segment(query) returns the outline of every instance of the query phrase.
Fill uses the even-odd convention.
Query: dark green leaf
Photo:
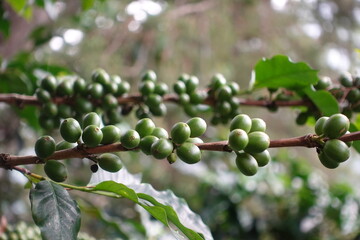
[[[95,186],[92,190],[94,191],[111,192],[119,195],[123,197],[131,200],[135,202],[136,203],[138,203],[138,199],[137,195],[134,190],[133,190],[129,188],[123,184],[114,182],[115,181],[104,181]]]
[[[3,35],[4,37],[8,37],[10,33],[10,23],[8,19],[0,18],[0,31]]]
[[[67,191],[59,185],[48,181],[42,181],[37,183],[35,188],[30,191],[31,208],[34,221],[41,231],[42,238],[52,240],[67,240],[76,239],[80,228],[80,211],[75,201],[71,199]]]
[[[339,108],[338,103],[334,96],[327,91],[323,90],[315,91],[310,88],[306,88],[308,89],[303,90],[304,92],[316,106],[324,116],[330,116],[339,112]]]
[[[353,146],[355,150],[359,153],[360,153],[360,141],[353,141],[352,148]],[[359,125],[357,124],[357,127],[355,124],[351,123],[350,126],[349,132],[350,130],[350,132],[354,132],[359,131],[359,127],[358,127]]]
[[[39,124],[37,115],[38,109],[37,107],[28,105],[21,109],[17,108],[14,108],[21,118],[25,119],[25,120],[29,126],[33,128],[34,130],[39,131],[41,128]]]
[[[270,88],[286,88],[292,90],[300,89],[314,84],[318,81],[317,71],[309,67],[306,63],[302,62],[294,63],[286,56],[281,55],[277,55],[270,59],[265,59],[261,60],[256,64],[255,69],[255,78],[254,87],[257,88],[265,87]]]

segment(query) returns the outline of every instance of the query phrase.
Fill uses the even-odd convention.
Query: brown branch
[[[311,101],[304,100],[280,101],[258,100],[247,99],[241,98],[237,98],[240,105],[248,106],[252,106],[267,107],[273,105],[281,107],[298,106],[312,106]],[[42,103],[34,96],[23,95],[17,94],[0,94],[0,102],[2,102],[14,105],[21,107],[25,105],[30,105],[41,106]],[[134,94],[118,97],[118,103],[121,104],[129,104],[127,103],[138,104],[143,101],[141,94]],[[61,97],[55,97],[52,101],[57,104],[66,103],[71,104],[75,98]],[[176,94],[168,94],[163,97],[164,102],[169,102],[178,103],[179,99]],[[210,105],[215,105],[215,100],[211,95],[203,103]]]
[[[83,145],[80,145],[76,147],[69,149],[58,151],[48,158],[49,159],[59,160],[71,158],[83,158],[88,157],[94,154],[99,154],[107,152],[111,152],[128,151],[138,150],[138,148],[128,149],[122,146],[121,143],[113,143],[115,144],[103,145],[97,147],[89,148]],[[309,134],[307,135],[298,137],[275,140],[271,140],[269,148],[290,147],[307,147],[309,148],[320,147],[320,137],[314,134]],[[14,156],[6,154],[0,154],[0,168],[11,169],[18,165],[39,164],[44,163],[44,161],[36,156]],[[195,144],[202,150],[208,151],[212,151],[231,152],[232,150],[228,145],[228,141],[220,141],[216,142],[202,143]],[[339,138],[341,140],[345,142],[351,141],[360,140],[360,131],[347,134]],[[325,142],[328,139],[324,139]]]

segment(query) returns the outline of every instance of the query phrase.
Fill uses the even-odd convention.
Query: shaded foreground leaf
[[[71,199],[67,191],[59,185],[55,183],[47,181],[42,181],[37,183],[34,189],[31,189],[30,194],[31,208],[34,221],[41,231],[41,235],[43,239],[60,240],[67,240],[76,239],[80,228],[81,219],[80,216],[80,211],[75,201]]]
[[[324,116],[330,116],[339,112],[339,108],[338,103],[334,96],[330,93],[327,91],[323,90],[313,91],[313,90],[309,88],[304,91],[305,93],[316,106]]]

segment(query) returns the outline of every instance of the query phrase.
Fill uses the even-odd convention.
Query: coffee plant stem
[[[94,154],[97,154],[109,152],[130,151],[139,149],[138,148],[128,149],[122,146],[121,143],[113,143],[115,144],[103,145],[91,148],[86,147],[82,145],[69,149],[57,151],[47,159],[59,160],[71,158],[82,158],[90,156]],[[314,134],[309,134],[302,136],[298,137],[281,139],[275,140],[271,140],[269,148],[290,147],[309,147],[307,148],[319,147],[319,137]],[[0,168],[12,169],[16,166],[20,165],[35,164],[40,164],[45,162],[36,156],[15,156],[7,154],[0,154]],[[196,144],[201,150],[212,151],[231,152],[232,151],[228,145],[228,141],[217,141],[219,142],[199,143]],[[341,136],[339,139],[345,142],[352,141],[360,140],[360,131],[359,131],[348,134]],[[324,139],[325,142],[328,139]]]
[[[312,102],[305,100],[297,100],[279,101],[259,100],[255,100],[242,98],[238,98],[239,105],[250,106],[257,106],[261,107],[276,106],[282,107],[297,106],[312,106]],[[31,96],[18,94],[0,94],[0,102],[7,103],[13,105],[17,105],[18,107],[22,107],[26,105],[32,105],[41,106],[42,104],[35,96]],[[135,104],[142,103],[143,100],[141,95],[137,94],[133,94],[122,97],[117,98],[119,104],[126,104],[131,103]],[[165,102],[169,102],[178,103],[179,99],[176,94],[166,94],[163,99]],[[58,104],[65,103],[71,103],[73,99],[66,97],[54,97],[52,100],[53,102]],[[209,96],[204,102],[204,104],[211,105],[215,105],[216,100]]]

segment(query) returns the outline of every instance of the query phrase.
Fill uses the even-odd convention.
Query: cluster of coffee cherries
[[[53,180],[59,182],[65,181],[68,175],[66,167],[63,163],[55,160],[47,159],[56,151],[72,148],[82,143],[88,147],[94,147],[102,144],[104,145],[119,142],[121,135],[120,129],[114,125],[107,125],[101,128],[100,129],[101,119],[98,114],[94,112],[90,112],[83,117],[81,124],[75,118],[67,118],[60,124],[60,134],[64,140],[56,144],[55,140],[50,135],[43,136],[38,139],[35,144],[35,152],[37,156],[45,161],[44,170],[48,177]],[[98,165],[103,169],[110,172],[116,172],[122,168],[122,163],[120,159],[117,155],[110,153],[104,153],[91,159],[97,162]],[[92,171],[97,171],[97,165],[92,165],[91,167]]]
[[[177,122],[172,128],[169,136],[168,132],[163,128],[155,126],[154,122],[149,118],[144,118],[139,120],[134,129],[130,129],[121,134],[121,130],[114,125],[107,125],[101,128],[101,118],[96,112],[90,112],[84,116],[80,124],[75,118],[67,118],[60,124],[60,134],[64,140],[56,144],[55,140],[50,136],[46,135],[39,138],[35,144],[35,152],[37,156],[45,162],[44,170],[48,177],[54,181],[61,182],[66,180],[68,173],[65,165],[61,162],[48,158],[56,151],[77,147],[81,150],[81,146],[92,147],[120,142],[125,149],[135,149],[140,148],[143,153],[150,155],[157,159],[167,159],[170,163],[174,163],[178,157],[183,161],[189,164],[193,164],[199,162],[201,158],[201,152],[199,148],[196,144],[203,141],[198,137],[206,131],[207,125],[205,121],[197,116],[185,122]],[[92,172],[96,172],[99,166],[103,169],[110,172],[118,172],[122,167],[122,163],[120,159],[116,154],[110,153],[104,153],[98,156],[89,156],[88,158],[96,162],[91,168]]]
[[[214,101],[214,115],[211,121],[214,125],[221,123],[225,124],[229,122],[234,117],[239,114],[239,103],[236,97],[240,92],[240,86],[235,82],[228,82],[222,74],[218,73],[212,77],[210,86],[209,87],[209,94]]]
[[[268,164],[271,159],[270,155],[267,149],[270,144],[270,140],[269,136],[265,133],[266,129],[266,122],[259,118],[251,118],[245,114],[239,114],[233,118],[230,124],[230,133],[228,139],[228,144],[231,149],[237,154],[236,160],[236,164],[238,168],[244,175],[249,176],[255,175],[258,171],[258,167],[262,167]]]
[[[174,92],[178,95],[179,103],[183,108],[186,114],[192,117],[197,116],[199,109],[199,104],[203,104],[205,100],[206,100],[208,96],[207,91],[198,89],[199,83],[199,79],[195,76],[191,75],[185,74],[180,75],[177,81],[173,86]]]
[[[325,144],[322,140],[322,146],[317,148],[318,156],[321,162],[324,166],[328,168],[333,169],[339,166],[339,164],[349,159],[350,155],[350,148],[353,142],[344,142],[338,139],[339,138],[348,132],[350,124],[349,119],[344,115],[339,113],[340,114],[335,114],[329,117],[322,117],[318,119],[315,125],[315,132],[320,138],[320,140],[326,139]]]
[[[56,78],[53,76],[47,76],[41,80],[40,84],[35,93],[36,97],[42,104],[40,111],[39,123],[42,128],[51,130],[59,127],[61,119],[72,117],[77,119],[81,119],[83,115],[96,109],[96,107],[104,111],[103,117],[104,122],[111,124],[118,123],[121,119],[121,109],[119,109],[117,97],[123,96],[128,93],[130,89],[130,85],[127,81],[123,81],[118,75],[114,75],[110,76],[107,72],[102,69],[95,69],[92,75],[90,83],[81,78],[70,76],[60,78]],[[56,103],[56,97],[61,97],[62,101]]]
[[[206,122],[202,118],[194,117],[185,122],[178,122],[173,125],[170,132],[170,137],[166,130],[162,128],[156,127],[152,120],[148,118],[146,118],[139,120],[134,129],[129,131],[136,131],[139,135],[138,145],[142,152],[147,155],[150,155],[157,159],[167,159],[170,164],[174,163],[178,157],[187,164],[195,164],[201,160],[201,152],[199,148],[196,144],[204,142],[198,137],[205,133],[207,126]],[[121,143],[126,147],[127,147],[123,142]],[[134,145],[130,147],[135,147],[135,143]]]
[[[163,116],[166,114],[167,110],[166,106],[163,102],[163,96],[169,92],[169,89],[166,83],[157,82],[157,77],[155,72],[149,69],[143,76],[139,85],[138,89],[142,97],[143,104],[139,104],[139,108],[137,109],[136,114],[139,119],[144,118],[148,118],[150,113],[154,116]]]

